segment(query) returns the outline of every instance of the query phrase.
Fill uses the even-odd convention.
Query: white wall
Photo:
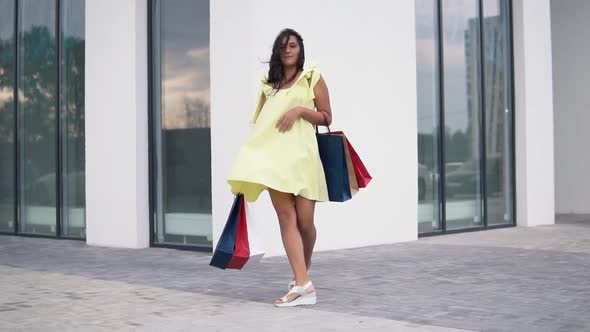
[[[556,209],[558,213],[590,213],[590,154],[586,144],[590,141],[590,99],[588,78],[590,77],[590,0],[551,0],[553,56],[553,77],[555,136],[555,167]]]
[[[514,0],[513,5],[514,37],[515,93],[516,105],[515,114],[516,150],[517,222],[519,226],[534,226],[554,223],[555,208],[554,191],[554,165],[552,69],[551,44],[551,23],[550,0]]]
[[[231,204],[232,198],[226,179],[240,146],[246,139],[251,128],[249,124],[261,78],[268,66],[260,62],[269,59],[273,40],[282,28],[290,27],[300,32],[304,38],[307,62],[317,62],[330,90],[334,118],[333,129],[343,129],[373,175],[373,182],[347,203],[320,203],[317,208],[316,223],[318,230],[317,250],[353,247],[413,240],[417,239],[417,146],[415,24],[414,1],[373,0],[369,2],[328,0],[322,1],[307,0],[299,1],[253,0],[245,1],[217,0],[211,2],[211,97],[212,129],[213,234],[215,240],[221,231]],[[257,202],[251,205],[255,217],[264,223],[264,238],[268,255],[284,254],[276,218],[267,194],[263,194]]]
[[[149,246],[148,184],[147,57],[147,2],[143,0],[86,0],[86,76],[85,80],[86,182],[86,208],[87,244],[120,247],[142,248]]]

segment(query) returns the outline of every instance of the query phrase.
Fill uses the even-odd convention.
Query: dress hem
[[[324,200],[320,198],[310,197],[307,195],[301,193],[300,191],[296,193],[295,190],[286,189],[279,186],[269,185],[265,183],[257,182],[247,180],[231,179],[226,180],[231,187],[231,192],[236,195],[238,192],[242,193],[248,202],[255,202],[263,191],[268,191],[268,189],[272,189],[280,192],[292,194],[295,196],[300,196],[312,201],[321,202],[325,202],[329,201],[329,197]],[[234,190],[234,184],[236,183],[252,184],[260,186],[264,188],[256,193],[254,198],[252,200],[248,199],[248,194],[243,192]]]

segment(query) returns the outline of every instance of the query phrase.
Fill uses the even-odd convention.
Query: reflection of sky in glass
[[[436,80],[435,73],[436,63],[435,40],[436,30],[435,23],[436,12],[435,0],[416,0],[416,39],[417,59],[418,117],[418,131],[422,134],[432,134],[436,129],[436,113],[437,109],[436,100]]]
[[[33,26],[50,27],[55,27],[55,0],[36,0],[34,1],[21,1],[19,6],[22,13],[26,13],[25,17],[21,17],[20,28],[23,32],[31,30]],[[48,29],[49,33],[53,38],[55,35],[55,29]]]
[[[85,13],[85,0],[62,0],[62,15],[61,19],[62,25],[65,29],[67,33],[67,38],[73,37],[79,39],[84,39],[85,35],[85,21],[84,17]]]
[[[465,31],[468,30],[469,19],[477,17],[477,0],[444,0],[443,5],[443,19],[444,57],[445,101],[446,109],[445,125],[453,130],[465,130],[468,124],[467,107],[465,100],[466,93],[466,84]],[[435,7],[433,1],[419,0],[416,4],[416,23],[418,80],[424,82],[418,89],[433,89],[425,83],[434,79],[434,72],[436,65],[435,49],[436,45],[435,34]],[[419,104],[432,108],[436,101],[434,93],[428,93],[422,92],[420,96]],[[419,133],[431,134],[433,129],[432,121],[419,121]],[[484,8],[488,8],[492,12],[498,9],[494,9],[495,2],[485,1]],[[429,110],[423,110],[422,115],[428,114]]]
[[[483,10],[484,16],[499,16],[500,14],[499,1],[497,0],[484,0],[483,3]]]
[[[477,1],[473,0],[448,0],[443,2],[443,23],[444,57],[445,117],[445,125],[454,131],[459,130],[464,131],[468,126],[468,108],[467,99],[468,95],[467,86],[467,81],[468,77],[466,55],[466,33],[469,29],[470,20],[477,17]],[[468,42],[474,43],[475,39]]]
[[[445,100],[446,110],[445,124],[453,130],[466,130],[469,120],[465,98],[467,94],[466,49],[465,33],[469,30],[469,22],[478,16],[477,7],[477,1],[473,0],[443,0],[444,58]],[[431,110],[435,104],[435,94],[431,92],[432,88],[429,84],[434,78],[434,71],[436,67],[435,10],[434,0],[416,0],[416,23],[417,63],[419,90],[419,116],[421,116],[418,127],[420,133],[429,134],[433,132],[432,119],[425,117],[434,116]],[[498,0],[483,0],[483,9],[485,17],[498,16],[500,12]]]
[[[49,14],[55,7],[55,0],[37,0],[34,2],[21,2],[21,6],[27,6],[27,19],[21,23],[21,28],[26,31],[30,30],[34,26],[49,26],[54,24],[54,18]],[[65,24],[69,26],[72,32],[69,34],[79,38],[84,38],[84,31],[85,27],[84,16],[79,15],[81,8],[84,13],[84,0],[62,0],[62,9],[65,5],[66,16],[61,17]],[[0,32],[0,39],[5,40],[12,37],[14,26],[13,15],[14,17],[14,0],[0,0]],[[48,12],[46,8],[52,8]],[[31,7],[38,7],[32,10]],[[75,13],[77,15],[69,15]]]
[[[175,0],[175,1],[161,1],[161,42],[162,72],[162,95],[164,107],[163,118],[163,124],[165,128],[185,128],[210,127],[209,114],[210,97],[209,92],[210,87],[209,70],[209,0]]]
[[[13,33],[14,27],[14,23],[13,19],[14,13],[14,8],[13,4],[14,0],[0,0],[0,39],[5,40],[11,38]]]

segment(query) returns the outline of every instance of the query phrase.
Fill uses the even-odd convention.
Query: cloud
[[[208,91],[210,86],[209,73],[202,70],[190,70],[180,74],[170,75],[170,78],[164,80],[163,83],[164,96],[168,99],[175,99],[181,96],[198,96],[206,102],[209,103],[210,99],[209,94],[202,93],[201,91]]]
[[[197,100],[206,105],[210,105],[210,92],[209,75],[208,71],[198,70],[188,70],[181,74],[171,75],[171,78],[163,81],[163,102],[165,107],[163,117],[165,128],[169,129],[176,128],[184,128],[199,127],[206,126],[203,124],[197,125],[191,122],[190,118],[187,118],[186,111],[186,102],[190,104]],[[192,108],[189,109],[196,114],[201,110]]]
[[[433,39],[420,39],[416,41],[417,53],[417,64],[420,71],[420,67],[433,68],[436,60],[436,45]],[[444,62],[446,70],[462,70],[466,66],[465,55],[465,50],[464,46],[445,45],[444,50]]]
[[[202,47],[204,48],[199,48],[191,49],[185,54],[191,58],[197,60],[209,60],[209,53],[210,55],[209,47]]]

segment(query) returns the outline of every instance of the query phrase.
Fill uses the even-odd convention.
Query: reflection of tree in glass
[[[78,157],[72,160],[66,158],[64,167],[67,173],[84,169],[84,163],[84,40],[72,36],[63,40],[60,64],[61,83],[59,92],[57,90],[56,39],[47,27],[35,26],[21,34],[18,59],[19,117],[19,136],[23,145],[22,153],[26,191],[30,194],[27,204],[35,204],[53,206],[55,202],[55,186],[56,134],[56,101],[59,93],[61,109],[60,113],[62,129],[66,135],[61,137],[66,152]]]
[[[468,160],[472,157],[471,144],[469,131],[466,133],[460,130],[452,132],[451,128],[447,127],[445,131],[445,152],[446,162],[462,162]]]
[[[19,78],[19,86],[21,93],[20,108],[25,111],[27,132],[23,133],[26,142],[35,142],[54,135],[55,127],[55,108],[56,86],[55,57],[55,40],[46,27],[33,27],[31,31],[25,32],[22,39],[23,43],[19,60],[22,69]],[[83,128],[84,112],[79,111],[84,108],[84,40],[76,38],[67,38],[64,42],[65,54],[62,54],[62,70],[63,80],[61,89],[65,98],[61,100],[68,114],[68,132],[74,137],[84,137]],[[0,40],[0,57],[3,69],[7,71],[6,75],[0,76],[0,90],[7,88],[12,88],[12,77],[14,77],[14,63],[10,44]],[[4,107],[12,107],[8,102]]]
[[[24,112],[26,122],[23,137],[26,143],[32,143],[55,138],[56,79],[55,58],[55,39],[46,27],[33,27],[31,31],[25,32],[22,40],[23,44],[19,60],[22,70],[19,77],[19,87],[21,92],[20,107]],[[65,110],[67,119],[67,129],[69,138],[84,139],[84,51],[85,43],[82,39],[70,37],[64,41],[64,54],[62,54],[61,69],[62,81],[61,92],[61,102]],[[0,84],[0,91],[4,86],[4,79]],[[11,70],[15,66],[8,66]]]
[[[470,138],[470,134],[459,130],[453,131],[450,127],[446,127],[444,140],[445,144],[445,163],[456,162],[463,162],[471,158],[470,149],[471,145]],[[418,137],[419,151],[418,162],[431,170],[437,167],[435,164],[437,161],[436,156],[438,155],[436,151],[438,147],[434,145],[436,142],[437,133],[431,134],[419,134]]]
[[[23,117],[25,129],[21,134],[25,144],[46,143],[48,148],[52,148],[55,142],[48,139],[55,137],[55,110],[56,84],[55,39],[47,28],[35,26],[29,31],[23,33],[19,55],[20,68],[19,77],[19,112]]]
[[[63,43],[63,51],[61,65],[62,80],[61,93],[61,100],[62,106],[65,111],[63,115],[66,119],[68,140],[75,139],[77,143],[84,144],[84,129],[84,91],[85,73],[84,68],[85,54],[85,41],[75,37],[67,37]]]
[[[183,97],[184,110],[183,123],[177,124],[176,128],[210,128],[210,114],[209,109],[210,105],[206,102],[199,98]]]
[[[84,178],[85,156],[85,129],[84,94],[85,72],[84,68],[85,54],[85,40],[76,37],[68,36],[62,40],[60,68],[61,75],[60,96],[61,116],[62,126],[61,130],[63,149],[64,201],[68,208],[85,206],[85,183]]]
[[[14,109],[13,100],[14,76],[14,71],[15,67],[14,62],[14,43],[12,39],[8,40],[4,40],[0,39],[0,144],[13,143],[14,141]]]

